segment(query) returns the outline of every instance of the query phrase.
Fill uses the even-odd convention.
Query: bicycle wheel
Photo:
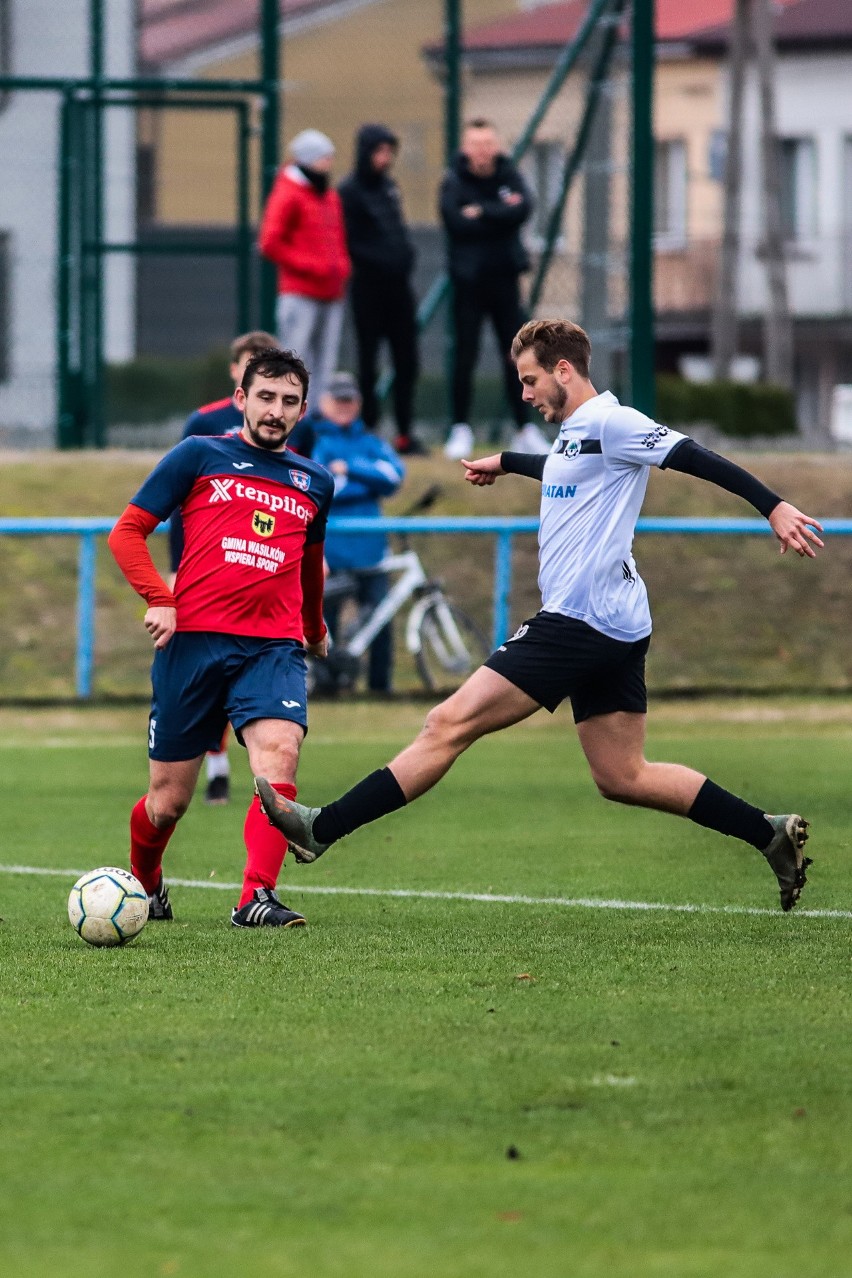
[[[458,607],[441,597],[430,601],[423,612],[418,629],[419,647],[415,654],[417,668],[425,687],[431,691],[450,691],[460,686],[469,675],[482,664],[491,651],[490,644],[476,623]]]

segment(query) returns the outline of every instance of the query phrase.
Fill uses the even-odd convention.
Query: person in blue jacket
[[[396,492],[404,479],[405,467],[395,450],[366,426],[361,416],[361,396],[357,382],[351,374],[339,371],[333,375],[320,401],[320,416],[313,421],[316,434],[313,457],[332,473],[336,485],[330,513],[352,518],[380,516],[380,501]],[[387,552],[387,541],[383,533],[353,535],[335,532],[330,525],[325,542],[325,557],[331,572],[349,571],[356,577],[358,605],[375,607],[388,592],[388,574],[367,571],[380,562]],[[389,692],[391,685],[393,649],[390,623],[376,637],[369,649],[368,684],[370,691]],[[341,600],[326,597],[325,618],[332,640],[337,637]]]

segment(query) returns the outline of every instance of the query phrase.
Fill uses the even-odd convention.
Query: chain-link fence
[[[532,263],[521,290],[536,311],[577,317],[592,332],[599,376],[617,384],[626,346],[625,314],[628,296],[629,7],[619,0],[583,0],[543,10],[506,0],[401,0],[320,4],[294,0],[270,0],[140,1],[69,0],[59,12],[44,0],[15,7],[14,57],[0,35],[0,75],[7,76],[0,112],[0,153],[17,182],[6,190],[0,228],[0,428],[8,441],[63,444],[166,444],[196,404],[228,394],[226,345],[237,332],[272,324],[273,273],[255,249],[257,229],[276,151],[283,162],[288,141],[306,127],[326,132],[337,148],[332,181],[342,179],[353,163],[354,133],[365,121],[385,123],[400,139],[395,172],[418,255],[412,284],[422,311],[417,417],[438,435],[449,423],[447,376],[452,357],[451,309],[439,286],[447,261],[437,193],[461,121],[477,116],[492,121],[507,152],[516,158],[536,204],[522,235]],[[501,375],[506,353],[488,336],[479,355],[472,418],[496,436],[508,418]],[[350,318],[345,326],[340,362],[356,368],[355,338]]]

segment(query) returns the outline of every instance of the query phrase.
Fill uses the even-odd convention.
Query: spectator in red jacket
[[[310,409],[315,407],[337,362],[343,317],[345,291],[351,269],[340,198],[329,182],[336,148],[329,138],[318,130],[306,129],[291,141],[289,152],[293,162],[280,171],[265,206],[258,243],[261,253],[278,266],[277,330],[280,343],[299,354],[310,370]]]

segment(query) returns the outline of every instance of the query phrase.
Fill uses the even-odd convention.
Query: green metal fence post
[[[281,119],[280,84],[279,10],[278,0],[262,0],[261,15],[261,72],[263,105],[261,129],[261,201],[263,206],[274,183],[279,168]],[[269,331],[276,332],[277,278],[273,263],[263,261],[261,269],[261,325]]]
[[[56,444],[59,449],[71,448],[74,443],[75,423],[72,405],[70,367],[71,327],[71,217],[73,170],[74,166],[72,113],[74,109],[73,96],[69,90],[62,95],[60,111],[58,229],[58,254],[56,284],[57,318]]]
[[[566,158],[559,193],[549,215],[544,244],[530,293],[529,305],[532,312],[537,306],[561,228],[564,211],[571,185],[583,161],[599,101],[607,76],[619,34],[618,27],[625,0],[613,0],[613,8],[608,29],[604,33],[596,60],[589,77],[586,101],[573,149]]]
[[[462,0],[445,0],[444,15],[445,73],[444,114],[444,151],[445,165],[449,168],[458,150],[460,138],[461,94],[461,58]],[[455,358],[455,329],[453,315],[453,282],[449,278],[446,286],[447,304],[444,360],[447,395],[448,420],[453,421],[452,387]]]
[[[251,136],[250,105],[244,101],[237,110],[238,142],[237,210],[238,220],[238,246],[236,270],[237,278],[237,332],[245,332],[251,327],[251,250],[252,246],[250,220],[249,193],[249,149]]]
[[[95,84],[91,101],[91,226],[92,256],[88,265],[90,282],[90,331],[87,335],[86,379],[87,383],[87,442],[99,448],[105,444],[104,406],[103,309],[103,261],[101,247],[104,236],[104,214],[103,203],[105,154],[103,124],[103,93],[105,32],[104,28],[105,12],[104,0],[90,0],[90,73]]]
[[[632,405],[653,418],[656,410],[654,363],[653,262],[653,134],[654,0],[633,0],[632,43],[633,105],[633,151],[630,230],[631,234],[630,309],[630,390]]]
[[[539,101],[512,150],[512,159],[516,162],[521,159],[529,147],[539,126],[553,101],[571,71],[611,0],[592,0],[589,6],[582,24],[573,42],[567,45],[558,60]]]

